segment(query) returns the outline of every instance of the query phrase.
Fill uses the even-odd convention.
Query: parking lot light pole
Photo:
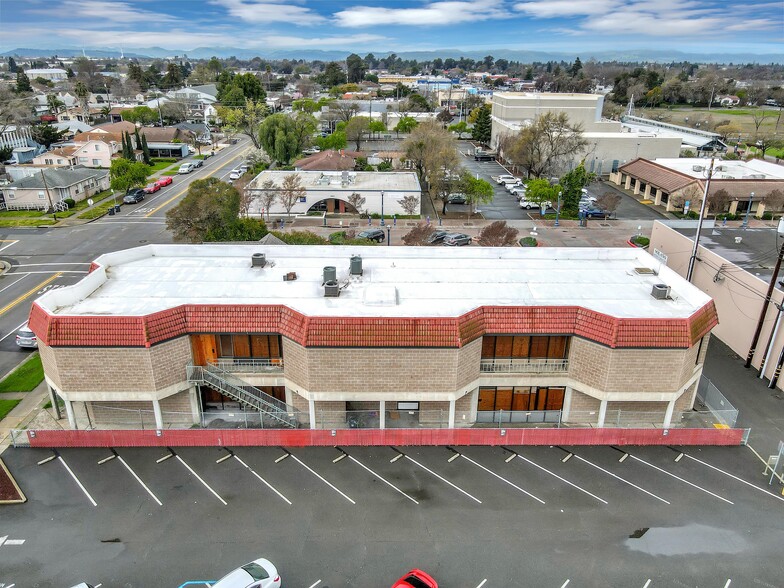
[[[381,194],[381,217],[380,226],[385,226],[384,213],[384,192],[382,189]]]
[[[391,244],[391,227],[390,225],[386,225],[387,233],[387,245],[390,246]]]
[[[562,193],[560,190],[558,193],[558,199],[556,211],[556,216],[554,226],[558,227],[559,225],[559,217],[561,202]]]

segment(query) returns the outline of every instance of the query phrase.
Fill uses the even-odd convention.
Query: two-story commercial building
[[[598,426],[677,426],[682,413],[692,408],[710,333],[717,322],[713,300],[644,251],[634,248],[489,248],[214,245],[150,245],[100,256],[80,283],[47,292],[33,304],[29,325],[37,335],[47,383],[64,402],[72,426],[76,428],[75,405],[86,407],[92,425],[107,426],[138,410],[154,413],[156,428],[197,423],[210,411],[230,407],[233,416],[254,415],[268,426],[331,428],[350,426],[395,427],[462,427],[484,422],[559,422]]]

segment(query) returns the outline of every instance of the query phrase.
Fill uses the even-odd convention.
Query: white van
[[[184,163],[186,164],[182,164],[178,170],[177,174],[186,174],[191,173],[194,169],[195,168],[194,164],[190,163]]]

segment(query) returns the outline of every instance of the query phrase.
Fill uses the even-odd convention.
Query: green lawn
[[[15,219],[0,219],[0,227],[34,227],[52,225],[56,222],[50,218],[39,219],[23,218],[19,218]]]
[[[115,200],[112,198],[108,198],[79,215],[78,218],[89,220],[95,219],[100,217],[107,213],[110,208],[115,205]],[[122,196],[118,194],[117,201],[118,204],[122,204]]]
[[[153,162],[150,168],[150,174],[153,174],[157,172],[165,169],[172,166],[172,165],[176,164],[176,160],[158,160]]]
[[[28,358],[7,377],[0,382],[0,393],[5,392],[23,392],[32,391],[44,378],[44,374],[40,356],[37,352]]]
[[[769,156],[775,157],[780,159],[784,159],[784,149],[780,148],[770,148],[766,150],[766,154]]]
[[[166,171],[161,174],[161,175],[166,176],[174,176],[178,174],[177,170],[173,170],[169,171]]]
[[[112,193],[110,189],[102,192],[98,193],[87,199],[77,202],[75,206],[67,211],[57,213],[58,218],[66,218],[79,213],[89,207],[87,200],[92,199],[94,203],[98,203],[110,197]]]
[[[45,215],[46,213],[42,211],[38,210],[6,210],[0,212],[0,219],[12,218],[21,217],[39,217]]]
[[[10,411],[22,400],[16,399],[10,400],[0,399],[0,421],[5,418]]]

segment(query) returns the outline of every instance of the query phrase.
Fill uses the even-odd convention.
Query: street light
[[[384,213],[384,192],[382,189],[381,194],[381,217],[380,226],[385,226]]]
[[[748,227],[749,221],[749,217],[751,209],[752,201],[754,197],[754,192],[751,192],[750,195],[747,210],[742,224],[742,228],[745,229]]]
[[[387,232],[387,245],[390,246],[391,244],[391,226],[389,225],[386,226]]]
[[[696,235],[694,241],[691,255],[689,259],[688,267],[686,277],[687,281],[691,281],[697,254],[701,230],[704,218],[704,214],[712,176],[714,172],[714,167],[715,158],[711,157],[710,165],[706,170],[704,166],[693,166],[694,171],[706,172],[706,182],[700,209]],[[723,171],[722,166],[716,166],[715,171]]]
[[[562,192],[560,190],[558,193],[558,199],[556,211],[556,216],[554,226],[558,227],[559,225],[559,215],[561,203]]]

